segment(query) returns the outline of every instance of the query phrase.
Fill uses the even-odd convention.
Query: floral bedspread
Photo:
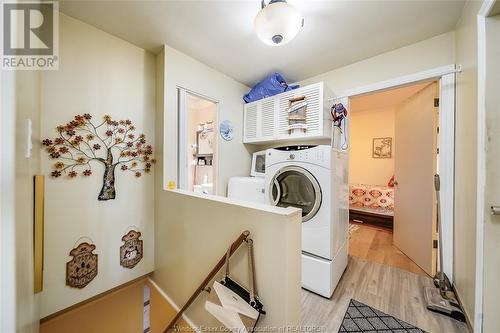
[[[377,213],[383,213],[392,215],[394,210],[394,188],[383,186],[379,186],[363,184],[350,184],[349,193],[349,200],[350,208],[354,209],[370,211]]]

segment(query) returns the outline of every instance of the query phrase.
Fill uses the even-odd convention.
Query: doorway
[[[182,88],[178,88],[179,102],[179,151],[179,169],[179,188],[186,190],[204,194],[215,194],[217,181],[217,138],[216,131],[218,102],[209,98]]]
[[[437,251],[433,248],[437,239],[436,208],[436,198],[433,185],[433,178],[438,169],[439,84],[431,81],[354,97],[350,99],[350,163],[349,167],[350,183],[350,255],[359,257],[425,275],[435,275]]]

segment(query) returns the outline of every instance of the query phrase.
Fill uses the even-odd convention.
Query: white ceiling
[[[72,1],[60,1],[61,11],[148,50],[155,52],[165,43],[249,86],[273,71],[282,72],[289,82],[299,81],[318,74],[453,30],[464,5],[464,0],[433,1],[388,1],[340,1],[288,0],[301,10],[305,19],[305,25],[296,38],[288,44],[278,47],[267,46],[258,39],[253,30],[253,20],[260,7],[260,0],[206,1]]]
[[[369,110],[375,110],[384,108],[393,107],[397,105],[415,94],[430,84],[430,82],[427,82],[401,87],[370,94],[354,97],[349,100],[349,108],[351,112],[359,112]]]

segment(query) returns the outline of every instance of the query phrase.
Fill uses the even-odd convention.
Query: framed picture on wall
[[[390,137],[385,137],[381,138],[373,138],[372,151],[372,157],[375,158],[392,158],[392,138]]]
[[[206,130],[202,130],[197,132],[197,155],[212,155],[214,152],[214,131],[213,129],[210,129]]]

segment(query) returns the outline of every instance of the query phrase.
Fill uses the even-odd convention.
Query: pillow
[[[394,183],[395,179],[394,174],[390,179],[387,185],[388,187],[393,188],[394,188]]]

